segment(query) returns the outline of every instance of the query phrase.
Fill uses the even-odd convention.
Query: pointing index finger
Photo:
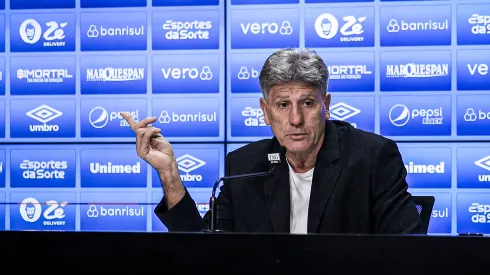
[[[120,114],[128,123],[130,127],[130,128],[134,130],[134,127],[137,122],[137,121],[134,120],[129,113],[124,112],[120,112]]]

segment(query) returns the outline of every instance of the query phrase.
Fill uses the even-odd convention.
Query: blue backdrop
[[[350,122],[355,127],[392,138],[398,143],[408,172],[407,180],[414,195],[435,195],[436,201],[429,230],[430,234],[454,234],[471,231],[490,234],[490,4],[475,0],[420,1],[344,0],[157,0],[0,0],[0,178],[0,230],[167,231],[152,212],[163,195],[157,173],[135,154],[133,134],[118,112],[125,111],[138,121],[150,115],[158,118],[157,125],[174,145],[181,178],[195,199],[202,214],[206,211],[211,185],[223,174],[225,154],[245,144],[272,136],[270,127],[266,125],[259,106],[260,90],[258,76],[264,60],[276,49],[287,47],[311,47],[326,60],[330,73],[329,90],[332,94],[331,118]]]

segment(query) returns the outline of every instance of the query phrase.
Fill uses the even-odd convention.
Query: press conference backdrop
[[[329,90],[332,94],[331,114],[333,119],[348,121],[355,127],[389,137],[398,142],[407,169],[410,191],[416,195],[435,195],[436,201],[429,230],[430,234],[455,234],[465,232],[490,233],[490,31],[490,4],[486,1],[458,0],[447,1],[253,0],[46,0],[9,0],[0,2],[0,122],[0,230],[167,231],[152,211],[163,195],[156,172],[136,156],[133,133],[118,113],[126,110],[138,121],[150,115],[159,118],[155,124],[174,145],[182,180],[193,196],[201,213],[205,213],[212,183],[224,173],[224,154],[249,142],[271,137],[270,127],[266,126],[258,102],[260,95],[258,75],[264,61],[275,49],[287,47],[310,47],[325,58],[330,74]]]

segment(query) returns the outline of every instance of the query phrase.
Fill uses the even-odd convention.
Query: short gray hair
[[[327,67],[322,58],[312,50],[308,49],[301,49],[285,48],[277,51],[267,58],[260,73],[259,80],[263,96],[267,100],[271,88],[279,84],[295,82],[306,84],[318,89],[327,94],[328,79],[329,75]]]

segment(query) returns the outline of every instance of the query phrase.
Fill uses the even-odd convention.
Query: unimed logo
[[[98,162],[91,162],[90,165],[90,172],[93,174],[137,174],[141,173],[141,166],[140,162],[136,162],[134,165],[126,164],[128,165],[123,165],[113,164],[112,162],[108,162],[103,164]]]

